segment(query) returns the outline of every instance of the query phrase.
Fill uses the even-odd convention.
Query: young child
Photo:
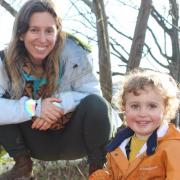
[[[141,180],[166,180],[180,180],[180,133],[170,121],[174,118],[179,107],[179,89],[174,79],[169,75],[148,70],[135,70],[125,77],[125,79],[120,96],[120,109],[124,114],[124,119],[127,125],[127,127],[121,130],[114,139],[107,147],[107,164],[105,168],[96,171],[88,178],[91,180]]]

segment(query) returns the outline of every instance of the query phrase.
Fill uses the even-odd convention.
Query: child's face
[[[126,97],[125,112],[127,124],[136,134],[136,135],[143,136],[150,136],[155,129],[160,126],[161,122],[162,122],[163,116],[165,113],[165,108],[164,101],[162,97],[158,91],[150,86],[146,86],[144,90],[140,90],[138,91],[139,95],[137,96],[132,93],[130,93],[126,94]]]

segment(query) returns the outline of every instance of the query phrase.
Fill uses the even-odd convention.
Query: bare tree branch
[[[146,47],[148,52],[154,61],[161,66],[167,69],[168,69],[168,66],[161,63],[153,54],[150,48],[146,43],[145,46]]]
[[[153,7],[152,8],[151,14],[152,16],[161,27],[169,34],[170,32],[170,30],[166,27],[165,22],[165,18],[163,18],[157,10]]]
[[[165,22],[173,27],[178,31],[180,32],[180,28],[173,23],[171,23],[167,20],[156,10],[154,6],[152,8],[151,14],[152,16],[161,27],[168,33],[170,30],[171,29],[167,28],[166,24],[165,23]]]
[[[82,13],[84,12],[80,11],[80,10],[75,3],[71,0],[70,1],[71,3],[79,14],[80,15],[95,29],[96,29],[96,27],[94,23],[95,22],[91,22],[88,15]],[[84,23],[86,28],[87,24]],[[83,2],[85,1],[83,0],[82,0]],[[81,21],[81,23],[82,23],[82,22]]]
[[[147,28],[150,32],[153,38],[155,43],[158,48],[161,55],[166,59],[171,59],[172,61],[172,57],[169,56],[164,53],[163,52],[159,44],[159,42],[158,42],[156,37],[152,29],[148,26]]]
[[[118,49],[116,48],[115,47],[111,42],[110,44],[111,48],[116,52],[116,54],[112,52],[111,53],[115,56],[119,58],[120,60],[126,64],[127,64],[128,61],[127,60],[120,52],[121,51],[116,50]]]
[[[17,12],[10,4],[3,0],[0,0],[0,5],[6,9],[12,16],[16,16]]]
[[[81,0],[92,10],[90,11],[94,12],[92,2],[88,0]]]
[[[111,22],[108,22],[108,25],[119,34],[120,34],[130,40],[133,40],[133,38],[129,36],[128,36],[122,32],[117,29]]]

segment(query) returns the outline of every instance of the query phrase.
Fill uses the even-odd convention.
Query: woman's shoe
[[[0,176],[0,180],[19,180],[23,179],[24,180],[28,180],[32,179],[32,169],[33,163],[30,156],[28,155],[24,155],[22,156],[14,157],[15,164],[11,170],[6,172],[1,175]]]

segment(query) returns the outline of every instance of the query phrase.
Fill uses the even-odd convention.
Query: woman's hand
[[[33,123],[31,127],[32,127],[32,129],[44,130],[51,129],[59,129],[64,128],[64,125],[60,123],[57,123],[51,124],[43,119],[41,118],[36,118]]]
[[[40,118],[36,118],[31,127],[34,129],[42,130],[46,130],[50,128],[52,124],[47,121],[43,120],[45,119]]]
[[[60,108],[53,104],[53,102],[55,102],[60,103],[61,101],[61,100],[57,98],[51,97],[52,98],[47,98],[42,101],[41,108],[41,114],[40,118],[44,119],[46,121],[50,124],[53,124],[59,120],[64,114],[64,113],[63,109]]]

